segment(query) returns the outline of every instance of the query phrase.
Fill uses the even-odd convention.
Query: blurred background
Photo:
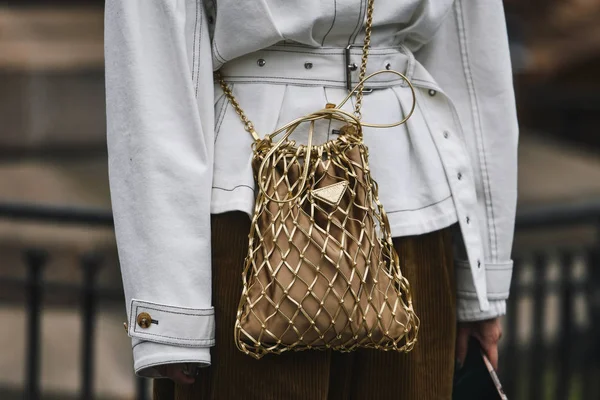
[[[148,382],[133,378],[130,343],[123,329],[125,310],[111,221],[106,160],[103,67],[103,0],[0,2],[0,399],[148,399]],[[514,0],[505,1],[521,127],[519,208],[514,252],[515,272],[502,344],[501,375],[509,399],[562,399],[591,400],[600,398],[600,240],[600,0]]]

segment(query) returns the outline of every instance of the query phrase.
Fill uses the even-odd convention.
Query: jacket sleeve
[[[211,197],[214,132],[212,63],[206,17],[200,0],[107,0],[105,12],[105,47],[108,144],[110,185],[117,242],[126,299],[128,332],[132,342],[135,372],[140,376],[159,377],[156,365],[185,362],[210,364],[210,346],[214,345],[214,313],[211,303],[210,201]]]
[[[481,311],[477,300],[468,262],[463,261],[462,246],[457,246],[456,273],[457,277],[458,317],[461,321],[483,320],[505,314],[512,272],[511,252],[515,218],[517,190],[517,158],[518,128],[507,34],[503,6],[500,0],[476,1],[456,0],[455,5],[431,41],[426,44],[417,52],[416,57],[430,72],[454,104],[462,127],[464,144],[469,153],[478,202],[477,216],[483,235],[484,260],[483,265],[486,269],[487,295],[490,305],[489,310]]]

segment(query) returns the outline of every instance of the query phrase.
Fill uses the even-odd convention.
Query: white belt
[[[357,85],[362,55],[362,47],[352,46],[345,48],[312,48],[288,45],[277,45],[233,59],[222,66],[221,72],[225,80],[232,83],[265,83],[288,84],[303,86],[319,86],[345,88],[350,89]],[[390,69],[402,72],[416,86],[439,90],[434,80],[422,65],[416,61],[411,51],[404,46],[382,47],[370,49],[367,67],[367,75],[379,70]],[[365,91],[399,85],[406,86],[404,80],[393,74],[381,74],[369,79],[365,85]]]

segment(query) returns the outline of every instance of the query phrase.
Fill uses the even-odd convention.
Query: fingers
[[[457,331],[456,346],[456,358],[458,362],[460,368],[464,363],[467,354],[469,338],[471,334],[471,328],[463,326],[459,326]]]
[[[181,384],[192,384],[195,382],[195,378],[184,374],[182,369],[180,368],[175,369],[175,367],[170,374],[167,375],[176,383]]]
[[[491,363],[494,370],[498,370],[498,345],[496,342],[495,344],[491,346],[487,349],[486,354],[488,357]]]
[[[498,343],[502,335],[502,331],[499,319],[491,319],[493,320],[481,321],[478,325],[476,330],[473,335],[478,339],[484,352],[495,370],[498,370]]]
[[[473,335],[477,338],[481,345],[482,350],[489,360],[494,370],[498,370],[498,341],[492,341],[483,337],[480,333],[476,333]]]
[[[171,379],[176,383],[181,384],[193,384],[195,381],[194,377],[189,376],[183,373],[183,364],[168,364],[160,367],[159,372],[164,376]]]

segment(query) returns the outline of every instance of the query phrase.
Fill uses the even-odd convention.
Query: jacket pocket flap
[[[131,303],[128,328],[128,336],[154,342],[189,347],[206,347],[214,345],[215,324],[214,319],[214,311],[213,307],[201,309],[187,308],[154,303],[133,299]]]

